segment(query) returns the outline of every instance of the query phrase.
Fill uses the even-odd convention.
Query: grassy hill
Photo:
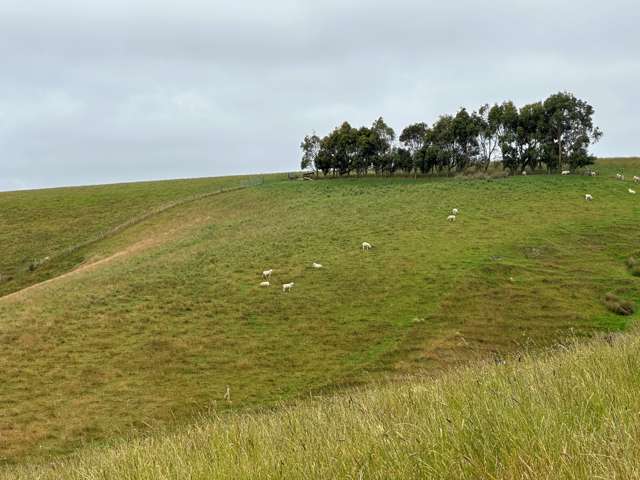
[[[595,479],[636,479],[640,470],[640,375],[640,337],[635,334],[607,336],[583,345],[558,345],[552,352],[508,359],[504,365],[478,364],[453,370],[433,380],[414,379],[382,385],[333,397],[313,398],[269,412],[223,415],[208,414],[191,427],[168,433],[157,432],[144,438],[116,443],[109,448],[86,448],[72,458],[44,466],[24,466],[5,470],[6,480],[40,479],[99,480],[240,479],[306,479],[310,478],[379,479]]]
[[[12,292],[39,281],[54,277],[85,260],[78,252],[80,247],[95,243],[143,219],[148,215],[225,189],[253,185],[265,180],[265,176],[226,177],[119,184],[85,187],[76,187],[8,192],[0,193],[0,242],[3,247],[3,254],[0,260],[0,273],[4,279],[0,284],[0,296]],[[267,181],[281,179],[281,176],[268,175]]]
[[[608,291],[632,301],[639,300],[640,278],[631,275],[624,260],[638,253],[640,200],[610,176],[622,166],[629,176],[640,171],[640,160],[601,162],[601,177],[527,176],[496,180],[372,178],[306,182],[279,181],[278,176],[251,187],[205,196],[224,187],[248,185],[247,179],[211,179],[0,194],[2,243],[9,246],[1,268],[13,274],[0,303],[0,462],[18,463],[70,453],[87,442],[103,441],[154,427],[188,423],[209,408],[242,410],[272,405],[307,394],[408,373],[432,373],[469,360],[494,357],[515,349],[547,345],[559,337],[626,328],[631,318],[612,314],[603,303]],[[261,270],[274,267],[273,287],[259,288]],[[51,257],[33,271],[23,268],[29,259]],[[453,225],[445,220],[452,207],[461,209]],[[291,294],[282,294],[279,283],[296,282]],[[358,247],[365,239],[376,247],[365,254]],[[48,277],[54,280],[18,291]],[[222,399],[228,384],[232,402]],[[584,193],[592,193],[594,202],[584,202]],[[312,270],[314,260],[326,268]]]

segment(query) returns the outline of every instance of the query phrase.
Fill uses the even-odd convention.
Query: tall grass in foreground
[[[605,338],[581,345],[562,348],[541,358],[526,358],[501,365],[482,364],[455,370],[435,380],[420,379],[388,384],[329,398],[315,398],[265,413],[215,416],[177,434],[157,435],[106,448],[86,449],[70,459],[45,467],[17,467],[4,473],[8,479],[131,479],[294,478],[522,478],[526,479],[591,478],[639,478],[640,470],[640,337],[633,334]]]

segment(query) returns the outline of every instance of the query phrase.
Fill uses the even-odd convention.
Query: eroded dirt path
[[[17,291],[4,296],[0,297],[0,302],[6,301],[17,300],[23,297],[28,293],[64,279],[70,277],[95,270],[110,263],[119,258],[129,256],[146,249],[154,245],[161,243],[159,239],[150,238],[139,241],[131,245],[126,248],[104,258],[94,261],[87,262],[80,265],[71,271],[29,286]]]
[[[184,222],[180,225],[169,230],[158,236],[144,239],[134,243],[124,249],[104,258],[95,261],[91,261],[81,264],[72,270],[49,279],[28,286],[22,289],[0,297],[0,302],[18,300],[30,292],[66,278],[88,272],[110,263],[121,257],[126,257],[156,245],[166,242],[177,233],[210,220],[209,216],[200,216],[188,222]],[[193,196],[164,205],[147,213],[128,221],[112,230],[108,235],[104,236],[101,240],[120,233],[130,227],[134,226],[169,210],[204,199],[226,193],[249,188],[249,186],[235,186]],[[96,242],[90,241],[86,245]]]
[[[64,279],[92,271],[105,266],[121,258],[125,258],[136,254],[155,246],[161,245],[173,240],[182,233],[195,226],[208,222],[212,218],[200,216],[196,218],[168,230],[161,234],[146,238],[138,241],[117,252],[99,260],[91,261],[82,264],[70,271],[41,282],[39,282],[7,295],[0,297],[0,302],[6,302],[19,300],[31,292]]]

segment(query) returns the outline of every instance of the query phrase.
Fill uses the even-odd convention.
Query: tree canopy
[[[593,163],[594,158],[588,151],[589,146],[601,139],[602,133],[593,123],[594,107],[566,91],[549,96],[546,100],[517,107],[510,101],[492,105],[486,104],[471,112],[463,107],[453,115],[442,115],[429,127],[427,123],[420,122],[409,125],[402,130],[397,140],[395,132],[380,116],[370,127],[353,128],[347,121],[322,138],[315,134],[305,136],[301,144],[302,155],[301,168],[320,170],[323,174],[346,175],[354,172],[358,175],[365,175],[372,171],[380,175],[400,172],[418,174],[460,172],[472,167],[486,170],[492,162],[501,161],[504,168],[512,172],[545,168],[548,172],[582,167]]]

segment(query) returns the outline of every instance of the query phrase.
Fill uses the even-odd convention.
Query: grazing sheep
[[[453,214],[451,215],[458,215],[459,211],[457,208],[453,208],[451,213]]]
[[[570,174],[570,170],[563,170],[561,173],[561,175],[568,175]]]
[[[271,275],[272,275],[273,269],[269,269],[262,272],[262,278],[266,280],[270,279]]]
[[[323,268],[323,265],[315,262],[313,262],[312,266],[314,269],[318,269]]]
[[[526,176],[527,174],[527,173],[524,169],[522,172],[522,176]]]
[[[449,215],[447,218],[448,221],[450,222],[454,222],[456,219],[456,215]]]
[[[631,189],[628,189],[628,192],[631,194],[636,194],[636,191]]]
[[[592,195],[590,194],[585,194],[585,200],[590,201],[594,200],[593,199]]]
[[[283,284],[282,287],[283,293],[286,292],[290,291],[293,286],[294,286],[294,282],[290,282],[292,283]]]
[[[263,287],[268,287],[270,286],[270,282],[268,281],[264,281],[260,283],[260,286]]]
[[[616,179],[624,181],[625,178],[623,174],[619,173],[616,174]]]
[[[633,179],[634,183],[640,183],[640,176],[633,176]]]
[[[598,175],[599,174],[595,171],[591,171],[590,174],[590,176],[594,177]]]
[[[363,251],[368,250],[372,248],[372,245],[370,243],[366,242],[362,242],[362,249]]]

